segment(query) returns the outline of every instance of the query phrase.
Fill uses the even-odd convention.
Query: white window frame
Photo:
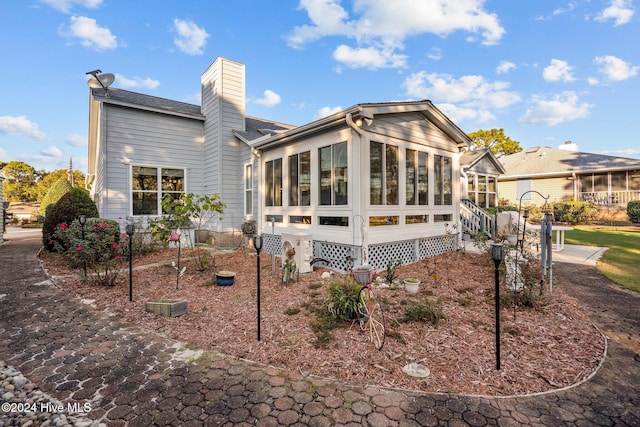
[[[129,168],[129,190],[130,198],[129,209],[131,216],[140,217],[150,217],[163,215],[161,202],[165,194],[181,194],[187,192],[187,169],[183,167],[136,164],[131,164]],[[142,168],[151,168],[156,169],[156,174],[157,188],[154,190],[134,190],[133,185],[133,171],[135,167]],[[153,193],[157,194],[157,199],[156,214],[134,214],[134,193]],[[162,189],[162,170],[182,170],[183,174],[182,179],[182,189],[175,191],[166,191]]]
[[[245,163],[244,166],[244,212],[245,216],[253,216],[253,175],[253,163]]]

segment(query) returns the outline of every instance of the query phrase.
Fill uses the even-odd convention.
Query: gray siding
[[[244,220],[243,166],[249,159],[250,152],[248,147],[233,135],[233,130],[245,131],[245,65],[223,58],[218,58],[205,72],[202,77],[202,111],[206,118],[204,133],[206,143],[204,149],[205,173],[204,171],[205,193],[210,195],[218,192],[226,206],[221,232],[239,228]]]
[[[131,214],[130,193],[130,165],[144,165],[148,166],[182,168],[186,168],[185,187],[186,192],[202,193],[203,189],[202,162],[202,125],[201,121],[113,106],[107,106],[106,123],[108,131],[106,137],[106,158],[110,160],[105,166],[106,180],[109,184],[109,190],[102,192],[101,203],[103,207],[102,216],[109,218],[125,217]]]

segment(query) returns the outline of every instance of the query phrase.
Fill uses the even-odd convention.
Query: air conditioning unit
[[[295,249],[295,253],[294,257],[299,273],[307,273],[312,271],[312,267],[310,263],[313,258],[313,242],[312,235],[308,234],[288,233],[282,233],[281,237],[282,245],[282,256],[285,260],[287,249],[291,248]]]

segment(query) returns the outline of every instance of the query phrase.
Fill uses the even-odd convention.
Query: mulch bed
[[[504,299],[501,314],[501,369],[496,371],[494,281],[493,263],[485,255],[457,252],[445,254],[398,268],[398,278],[415,277],[422,281],[418,294],[410,295],[402,287],[377,290],[385,311],[387,335],[382,351],[375,349],[357,323],[345,321],[320,339],[313,326],[318,319],[317,311],[326,299],[326,282],[321,278],[324,268],[300,275],[298,281],[287,285],[281,284],[280,259],[276,260],[274,274],[270,255],[263,252],[261,258],[261,341],[257,340],[257,288],[255,251],[242,249],[215,254],[217,269],[237,272],[234,286],[213,286],[213,270],[197,272],[183,254],[181,262],[187,269],[176,290],[176,271],[170,263],[177,260],[177,249],[163,249],[148,255],[134,257],[134,302],[129,302],[129,270],[122,272],[115,287],[107,288],[84,284],[76,272],[68,270],[59,254],[42,254],[43,264],[58,286],[92,302],[96,310],[200,348],[288,369],[354,383],[437,392],[456,392],[489,395],[511,395],[545,391],[573,384],[587,377],[595,370],[603,355],[604,339],[572,298],[555,289],[542,295],[531,308],[518,307],[515,317],[508,290],[503,286]],[[159,316],[145,311],[145,302],[159,299],[186,299],[189,305],[187,315],[174,318]],[[420,321],[404,322],[407,307],[427,303],[441,306],[444,316],[438,327]],[[410,363],[420,363],[432,372],[427,378],[415,378],[404,373],[401,368]],[[431,276],[435,267],[437,280]]]

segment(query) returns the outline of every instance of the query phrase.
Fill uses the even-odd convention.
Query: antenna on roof
[[[109,97],[108,91],[109,87],[115,80],[115,75],[110,73],[100,74],[103,72],[97,68],[96,70],[90,71],[85,74],[94,76],[88,80],[87,83],[89,87],[97,89],[101,88],[105,90],[105,97]]]

